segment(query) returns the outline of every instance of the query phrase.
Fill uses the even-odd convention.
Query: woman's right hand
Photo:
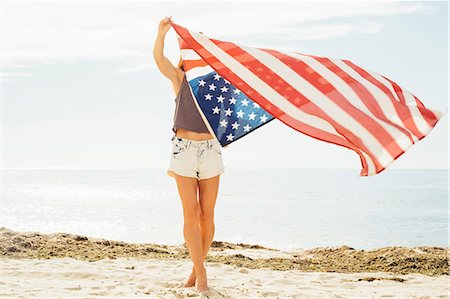
[[[161,34],[165,35],[167,33],[171,26],[171,24],[173,21],[171,20],[172,16],[170,16],[162,19],[159,24],[159,28],[158,32]]]

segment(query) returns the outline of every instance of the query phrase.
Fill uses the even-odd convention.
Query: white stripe
[[[204,76],[212,72],[214,72],[214,70],[211,66],[207,65],[207,66],[196,67],[191,69],[186,72],[186,77],[188,81],[190,81],[196,78]]]
[[[237,74],[250,86],[251,86],[272,103],[293,118],[309,124],[312,123],[316,126],[320,126],[322,130],[330,132],[336,131],[328,122],[324,122],[321,118],[313,117],[305,113],[288,101],[270,86],[243,66],[227,53],[218,47],[207,38],[194,32],[190,32],[193,38],[206,49],[215,56],[231,70]],[[318,99],[323,109],[333,116],[340,114],[345,127],[351,131],[357,130],[360,135],[372,140],[372,143],[379,155],[374,156],[380,157],[382,162],[387,162],[392,160],[392,156],[386,151],[372,135],[349,115],[338,107],[333,108],[329,106],[331,102],[322,94],[297,74],[283,64],[278,63],[278,73],[281,73],[280,69],[291,75],[286,81],[292,82],[291,86],[296,86],[301,90],[308,94],[308,98]]]
[[[411,141],[407,135],[392,125],[383,121],[373,114],[362,101],[356,92],[341,78],[322,64],[315,59],[308,56],[295,53],[285,53],[286,55],[297,58],[302,61],[328,81],[354,106],[366,114],[387,131],[388,133],[395,141],[402,150],[402,151],[410,145]],[[392,110],[387,116],[392,116]],[[393,109],[392,103],[388,101],[390,105]],[[332,60],[337,64],[338,60]],[[381,106],[383,107],[384,102]]]
[[[367,175],[369,176],[377,174],[375,166],[373,160],[363,151],[361,151],[364,157],[366,158],[366,162],[368,166]]]
[[[432,128],[430,126],[424,118],[417,106],[417,104],[412,94],[408,91],[400,86],[399,86],[404,96],[406,104],[410,111],[413,116],[412,120],[413,119],[420,132],[424,135],[426,135],[428,131]]]
[[[181,49],[180,52],[181,56],[183,60],[202,60],[201,56],[200,56],[192,49]]]
[[[414,98],[413,101],[415,102],[408,104],[409,100],[410,101],[405,94],[405,91],[399,86],[402,91],[404,95],[405,101],[407,104],[406,106],[409,110],[412,116],[412,120],[413,120],[418,130],[424,135],[429,131],[429,124],[424,121],[423,117],[417,108]],[[374,72],[367,70],[366,71],[375,78],[382,84],[389,89],[394,96],[398,99],[399,103],[401,103],[396,92],[395,91],[393,85],[388,81],[378,74]],[[416,137],[415,141],[419,140]]]

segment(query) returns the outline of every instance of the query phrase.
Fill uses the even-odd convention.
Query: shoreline
[[[449,248],[430,246],[406,247],[397,246],[383,247],[371,250],[355,249],[346,245],[334,247],[320,247],[295,251],[283,251],[255,244],[233,243],[222,241],[213,241],[211,248],[206,259],[206,263],[219,263],[254,269],[266,268],[273,270],[299,270],[309,272],[319,271],[326,272],[351,273],[362,272],[388,272],[394,274],[422,274],[430,276],[449,275],[448,257],[450,252]],[[190,259],[186,245],[164,245],[149,243],[130,243],[99,238],[94,238],[68,233],[55,233],[47,234],[36,232],[18,232],[2,227],[0,231],[0,247],[1,259],[17,259],[24,258],[39,259],[62,258],[68,257],[92,262],[103,259],[131,258],[182,259]]]
[[[1,298],[147,298],[347,298],[448,298],[448,248],[432,247],[386,247],[368,251],[354,249],[348,246],[322,247],[292,252],[288,252],[256,245],[214,241],[206,259],[209,291],[201,295],[193,287],[185,288],[181,285],[191,272],[192,266],[185,244],[178,246],[128,243],[65,233],[44,234],[37,232],[16,232],[2,227],[0,231],[0,265],[2,270],[0,294]]]

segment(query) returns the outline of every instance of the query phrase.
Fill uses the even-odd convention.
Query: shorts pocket
[[[172,151],[172,155],[175,159],[176,158],[182,153],[187,150],[188,146],[187,142],[183,141],[183,140],[176,137],[173,140]]]
[[[214,142],[212,146],[212,150],[213,150],[220,155],[222,155],[221,148],[221,147],[220,143],[216,142]]]

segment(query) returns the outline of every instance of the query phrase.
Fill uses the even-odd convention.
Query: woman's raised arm
[[[172,23],[171,17],[166,17],[161,20],[159,25],[157,37],[154,46],[153,53],[156,64],[161,73],[175,84],[178,84],[179,79],[178,74],[176,67],[172,64],[168,58],[164,56],[164,39],[166,34],[170,28]]]

